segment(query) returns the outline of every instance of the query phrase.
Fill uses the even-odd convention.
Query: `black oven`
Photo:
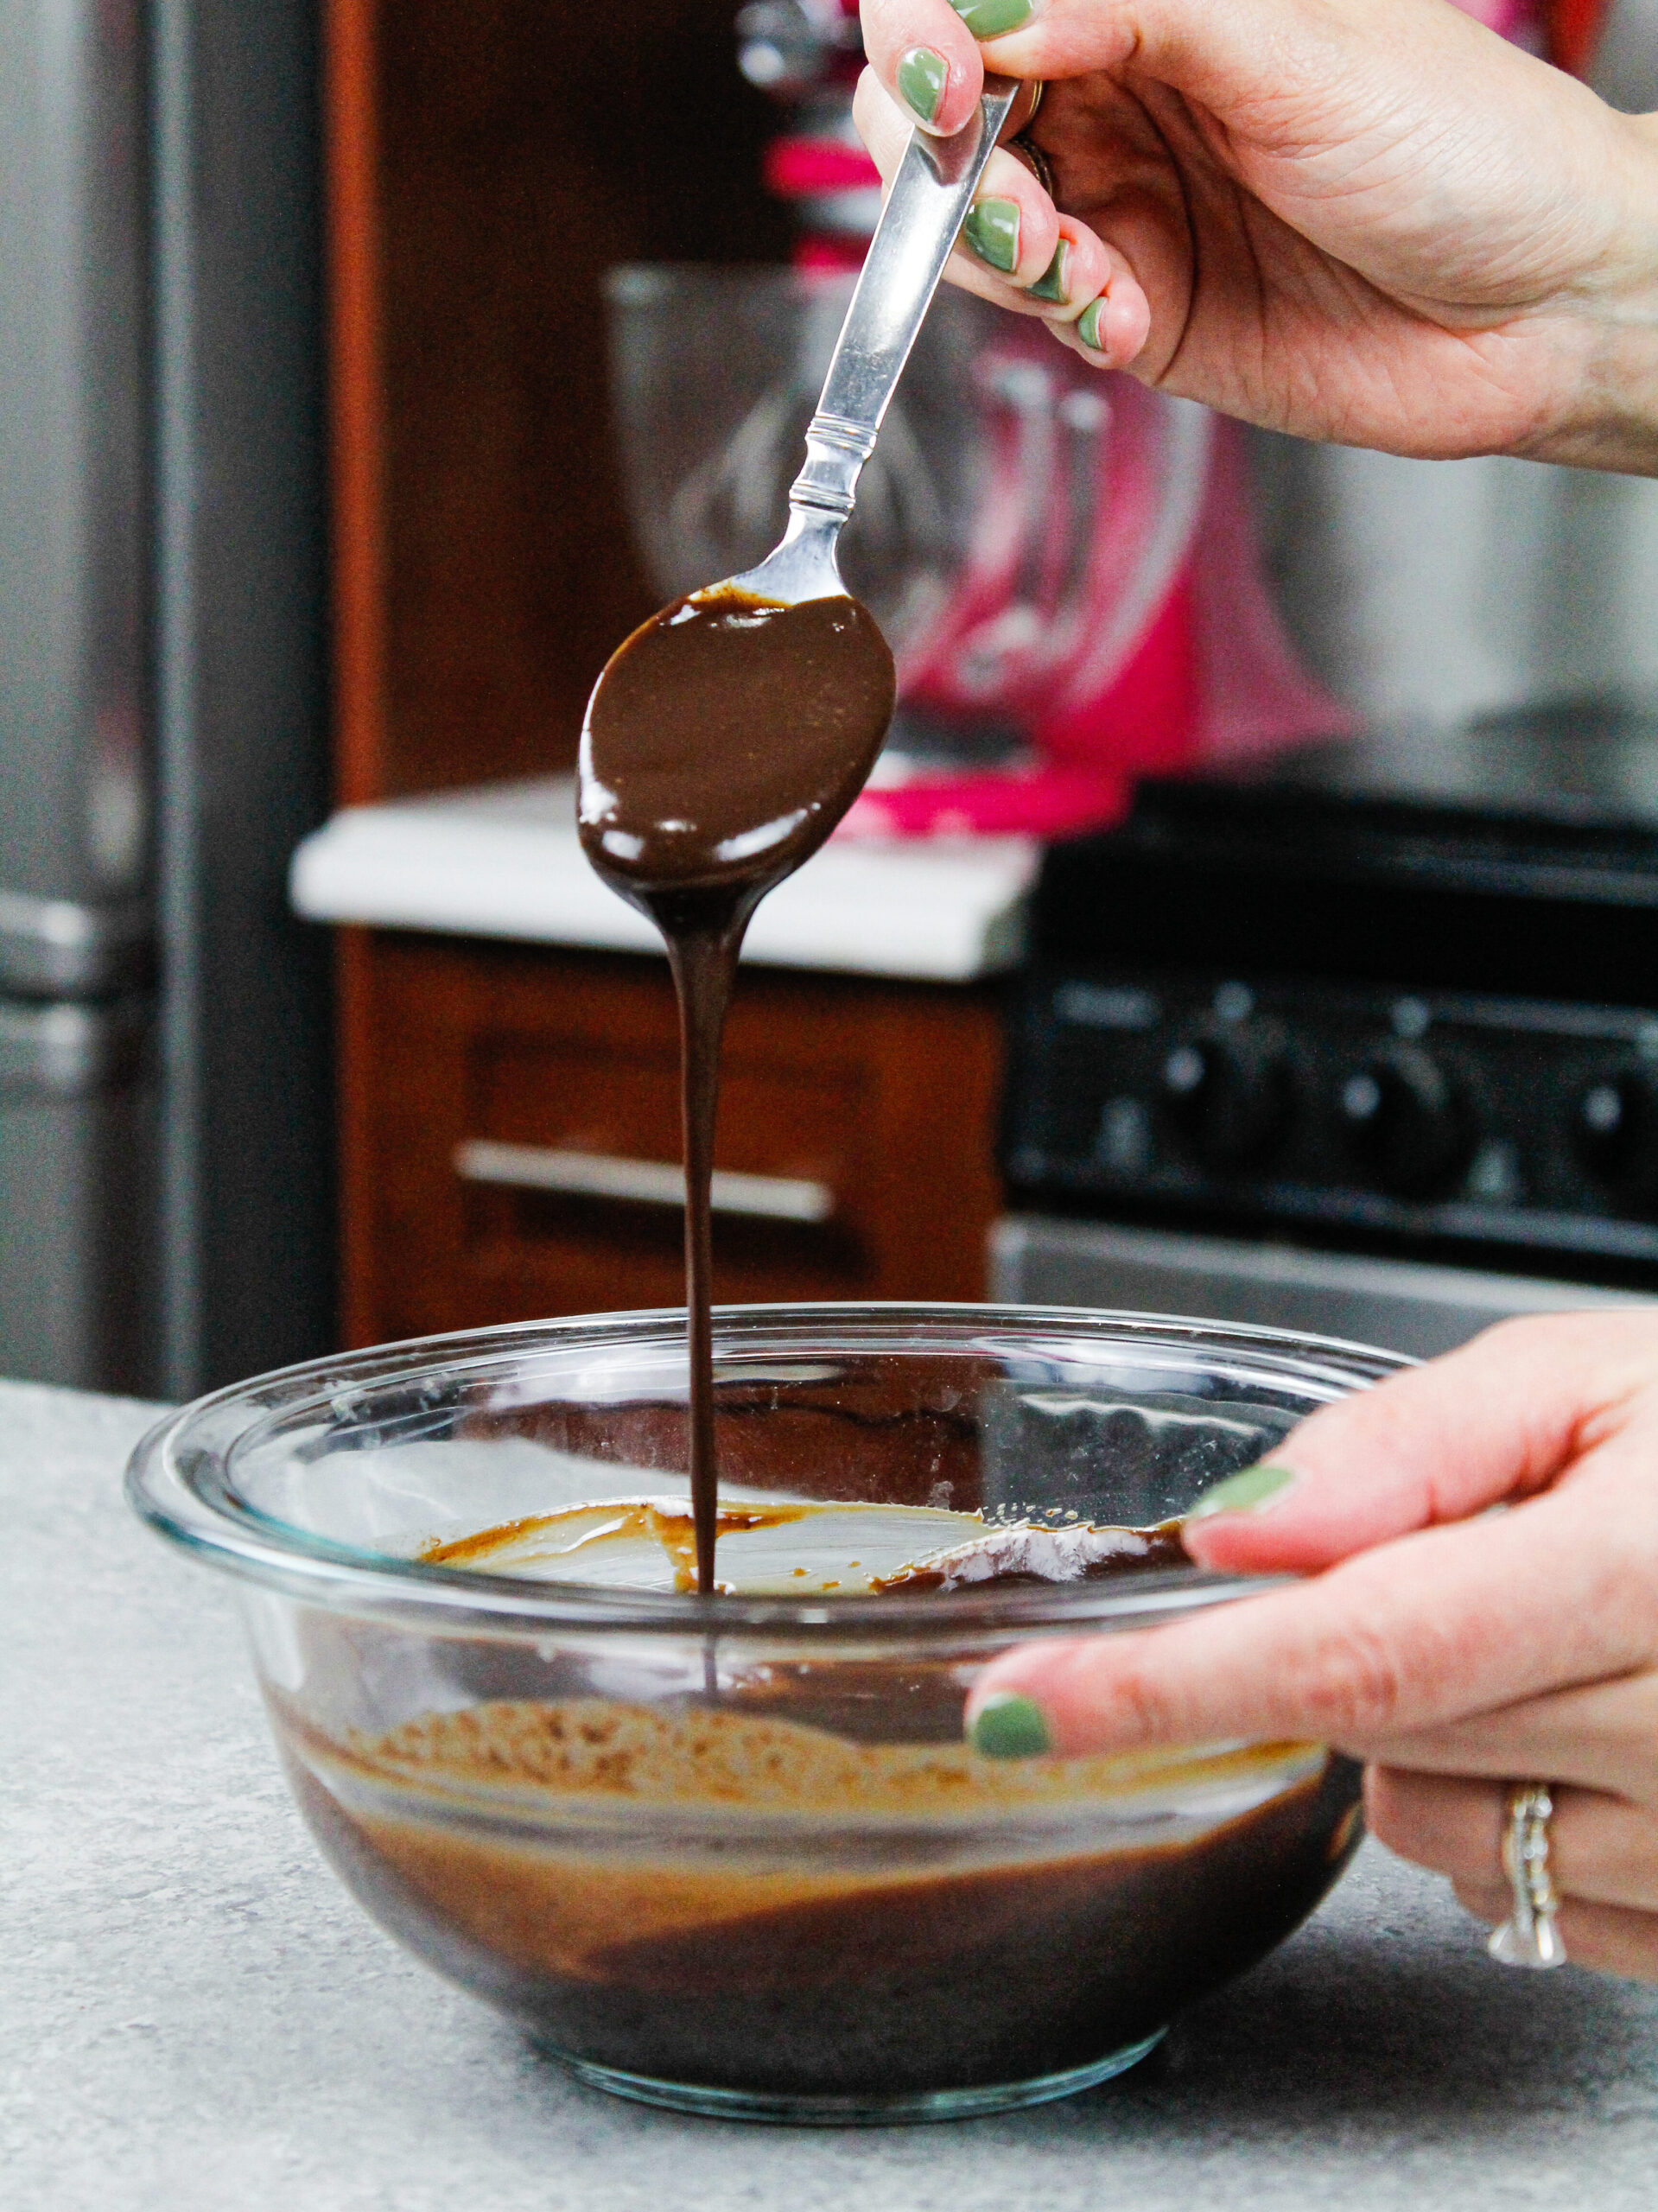
[[[1450,735],[1381,738],[1321,748],[1272,771],[1147,785],[1121,830],[1053,849],[1036,896],[1031,960],[1013,1009],[1002,1160],[1013,1210],[995,1243],[999,1294],[1270,1320],[1433,1352],[1502,1313],[1658,1292],[1658,720],[1636,703],[1599,700],[1512,715]]]

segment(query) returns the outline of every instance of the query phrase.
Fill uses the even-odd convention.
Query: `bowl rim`
[[[522,1364],[531,1348],[684,1341],[684,1308],[657,1308],[536,1320],[408,1339],[294,1364],[219,1389],[167,1414],[140,1440],[127,1465],[125,1494],[140,1519],[191,1554],[241,1580],[332,1611],[435,1633],[543,1637],[551,1629],[775,1637],[876,1644],[956,1643],[985,1633],[1134,1627],[1261,1592],[1287,1578],[1181,1570],[1136,1578],[1132,1584],[1082,1583],[938,1594],[746,1599],[537,1581],[406,1560],[312,1535],[240,1504],[224,1481],[234,1455],[282,1421],[373,1388],[438,1377],[472,1379]],[[883,1346],[990,1352],[1057,1351],[1056,1339],[1212,1355],[1267,1379],[1321,1389],[1324,1402],[1364,1389],[1419,1363],[1350,1341],[1263,1326],[1109,1309],[931,1301],[825,1301],[715,1307],[715,1356],[787,1345],[848,1352]]]

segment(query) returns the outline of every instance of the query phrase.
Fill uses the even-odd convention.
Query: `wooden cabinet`
[[[779,260],[787,226],[759,187],[759,153],[776,117],[734,67],[734,0],[609,0],[578,11],[509,0],[325,0],[338,797],[350,804],[567,767],[573,760],[583,702],[608,651],[655,603],[629,541],[608,409],[601,272],[627,259]],[[671,1205],[470,1180],[456,1166],[466,1145],[656,1167],[677,1160],[677,1030],[666,969],[657,962],[345,930],[339,963],[344,1336],[353,1344],[540,1314],[683,1302],[679,1220]],[[726,1299],[978,1296],[995,1192],[991,1158],[1001,1039],[992,994],[753,970],[744,976],[731,1021],[719,1154],[721,1168],[828,1194],[816,1220],[722,1214],[716,1234],[718,1294]]]
[[[355,1344],[541,1315],[683,1304],[681,1222],[668,1169],[679,1160],[677,1023],[666,969],[658,961],[353,931],[344,933],[349,1018],[346,1179],[347,1338]],[[894,984],[752,969],[742,976],[728,1025],[716,1168],[744,1179],[715,1216],[716,1296],[730,1303],[804,1299],[975,1298],[982,1294],[987,1231],[999,1201],[989,1145],[1000,1083],[1001,1024],[994,991]],[[537,1173],[550,1159],[597,1180],[588,1190],[538,1187]],[[629,1197],[630,1169],[657,1172],[658,1192]]]
[[[776,113],[734,67],[735,0],[598,0],[581,8],[532,0],[324,0],[339,796],[352,803],[569,766],[589,687],[610,651],[657,602],[631,543],[612,431],[600,279],[607,266],[632,260],[774,261],[787,257],[787,221],[759,186],[760,154]]]

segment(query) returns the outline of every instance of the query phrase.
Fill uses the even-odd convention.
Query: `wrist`
[[[1542,426],[1518,448],[1533,458],[1604,470],[1658,476],[1658,115],[1629,117],[1606,111],[1610,143],[1605,174],[1614,211],[1610,228],[1617,242],[1560,306],[1564,334],[1553,403]]]

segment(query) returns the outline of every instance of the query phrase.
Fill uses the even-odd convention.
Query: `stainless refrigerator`
[[[327,1008],[322,954],[286,917],[282,886],[288,851],[326,811],[326,764],[315,32],[311,7],[129,0],[0,0],[0,1376],[171,1395],[322,1348],[329,1332]]]

